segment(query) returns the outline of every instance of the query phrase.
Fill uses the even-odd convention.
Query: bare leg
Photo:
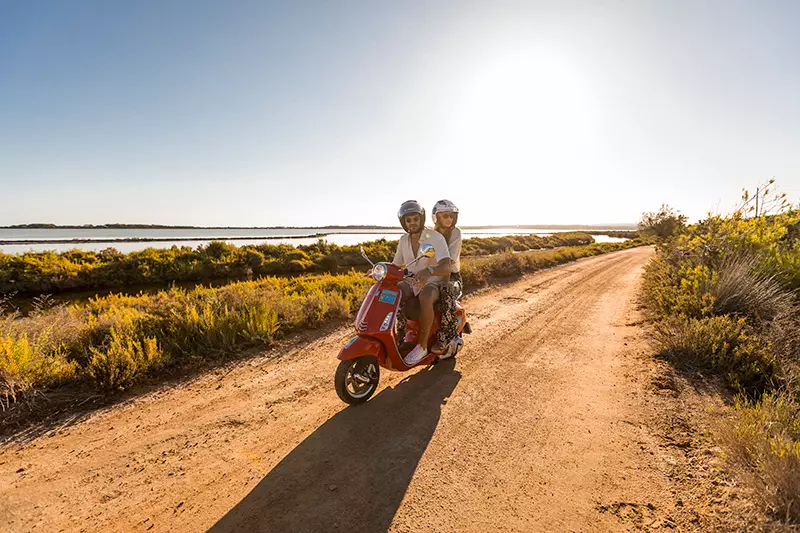
[[[400,281],[397,285],[401,293],[401,300],[396,320],[396,333],[399,343],[402,343],[407,331],[407,318],[403,312],[404,306],[413,293],[413,292],[409,284],[405,281]]]
[[[399,281],[397,285],[401,292],[401,310],[406,301],[414,294],[408,282],[404,281]]]
[[[419,295],[420,307],[420,334],[419,343],[422,348],[428,350],[428,341],[434,318],[434,313],[433,306],[439,297],[439,292],[438,287],[432,285],[428,285],[423,288]]]

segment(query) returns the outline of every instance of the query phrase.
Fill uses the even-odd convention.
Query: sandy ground
[[[703,450],[703,439],[685,416],[687,401],[695,401],[700,392],[687,391],[652,358],[636,301],[641,271],[653,250],[640,248],[583,260],[525,277],[517,282],[473,296],[465,302],[474,331],[457,359],[408,373],[382,373],[380,391],[365,405],[347,408],[332,390],[337,351],[352,334],[346,326],[315,340],[275,350],[95,414],[75,424],[20,443],[7,443],[0,452],[0,531],[213,531],[322,531],[407,532],[731,530],[725,519],[726,500],[738,495],[713,473],[713,451]]]

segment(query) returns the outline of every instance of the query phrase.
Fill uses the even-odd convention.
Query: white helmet
[[[453,213],[453,226],[456,226],[458,221],[458,216],[459,210],[455,204],[449,200],[445,199],[437,201],[432,210],[432,214],[434,225],[437,221],[436,217],[438,213],[447,213],[445,212]]]
[[[425,209],[415,200],[409,200],[402,203],[397,215],[401,225],[406,232],[408,232],[404,218],[407,214],[416,213],[420,215],[421,219],[420,221],[422,226],[424,226],[425,216]]]

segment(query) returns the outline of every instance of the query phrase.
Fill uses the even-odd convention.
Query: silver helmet
[[[405,222],[404,217],[409,214],[415,213],[420,215],[421,219],[421,224],[424,225],[425,221],[425,209],[415,200],[409,200],[402,203],[397,215],[401,225],[406,232],[408,232]]]
[[[432,215],[434,224],[438,223],[436,217],[438,213],[453,213],[453,226],[457,226],[459,209],[452,201],[445,199],[437,201],[432,210]]]

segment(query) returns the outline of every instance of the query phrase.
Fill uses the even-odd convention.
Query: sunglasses
[[[439,213],[438,216],[448,219],[452,219],[455,218],[453,213]]]

